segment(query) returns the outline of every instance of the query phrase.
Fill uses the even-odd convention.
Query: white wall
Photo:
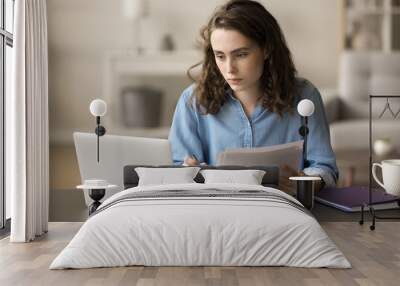
[[[133,21],[125,17],[123,11],[123,0],[48,0],[49,60],[50,135],[52,142],[72,141],[73,130],[92,131],[95,121],[88,111],[89,101],[102,95],[103,85],[103,65],[104,53],[110,50],[135,48],[138,34]],[[263,0],[262,2],[279,21],[287,39],[300,75],[309,79],[319,87],[323,88],[336,86],[340,30],[338,1],[314,0]],[[147,25],[146,33],[141,33],[141,41],[143,46],[158,48],[160,34],[172,33],[177,49],[189,49],[194,47],[200,25],[205,24],[216,3],[221,3],[225,1],[203,0],[147,0],[149,17],[142,21],[142,25]]]
[[[277,19],[286,37],[289,47],[293,53],[295,62],[300,75],[309,79],[320,88],[324,88],[335,87],[337,83],[337,74],[339,54],[341,45],[340,1],[312,0],[293,1],[287,0],[263,0],[262,2],[271,12]]]

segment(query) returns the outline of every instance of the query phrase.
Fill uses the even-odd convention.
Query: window
[[[10,206],[10,196],[5,187],[5,170],[4,166],[5,152],[5,124],[4,120],[5,116],[5,96],[11,92],[11,76],[13,61],[12,49],[13,43],[14,0],[0,0],[1,3],[0,8],[0,57],[1,61],[0,76],[0,151],[0,228],[4,229],[7,220],[11,217]]]

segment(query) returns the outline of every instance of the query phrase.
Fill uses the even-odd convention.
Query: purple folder
[[[343,188],[325,188],[315,194],[315,200],[323,204],[329,205],[337,208],[347,212],[356,212],[361,210],[361,206],[369,202],[369,194],[368,187],[347,187]],[[375,209],[386,209],[397,208],[399,207],[398,202],[400,199],[400,197],[394,196],[386,193],[382,190],[376,189],[372,189],[372,201]],[[366,211],[369,208],[365,208]]]

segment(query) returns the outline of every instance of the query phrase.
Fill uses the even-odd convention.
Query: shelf
[[[355,0],[353,1],[342,2],[352,5],[344,5],[344,39],[343,43],[345,48],[349,48],[357,50],[378,50],[384,52],[391,52],[399,49],[398,38],[394,36],[398,34],[399,27],[397,18],[400,16],[400,7],[397,5],[394,6],[392,0],[385,0],[379,1],[381,5],[370,5],[377,1],[361,0]]]
[[[164,52],[144,54],[139,54],[132,52],[111,52],[107,57],[109,68],[114,72],[120,75],[132,75],[151,76],[168,75],[185,76],[188,69],[196,63],[200,62],[201,56],[200,51],[194,50],[187,50],[183,51]]]
[[[384,9],[378,9],[365,8],[361,9],[358,9],[350,10],[346,13],[351,16],[358,15],[385,15],[387,14],[396,15],[400,14],[400,8],[392,8],[392,10],[388,11]]]
[[[128,136],[164,138],[168,137],[169,129],[170,119],[174,110],[175,105],[180,93],[190,82],[186,75],[188,68],[201,61],[201,51],[195,50],[188,50],[165,52],[144,53],[140,54],[131,50],[122,50],[118,51],[110,51],[105,55],[104,60],[103,98],[106,102],[108,106],[109,115],[104,121],[105,126],[111,133]],[[161,126],[156,128],[133,128],[125,127],[121,118],[121,90],[127,86],[142,86],[154,87],[165,91],[161,109]]]

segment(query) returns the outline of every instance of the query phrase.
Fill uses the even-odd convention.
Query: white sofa
[[[369,139],[369,95],[400,95],[400,53],[364,52],[359,52],[345,51],[341,56],[339,79],[339,89],[337,95],[324,98],[330,129],[332,146],[335,151],[339,150],[368,149]],[[373,140],[385,138],[389,138],[394,146],[400,150],[400,113],[396,120],[388,112],[380,119],[377,118],[386,103],[386,99],[373,99]],[[394,112],[400,111],[400,98],[398,99],[390,99],[389,101]]]

